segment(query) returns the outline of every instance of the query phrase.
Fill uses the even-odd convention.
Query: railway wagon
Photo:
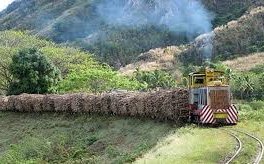
[[[219,71],[209,68],[204,68],[199,71],[191,73],[189,75],[189,102],[190,116],[191,120],[197,123],[208,124],[214,124],[218,123],[229,124],[236,124],[238,120],[238,112],[236,106],[232,102],[232,97],[228,78],[226,78],[224,72]]]

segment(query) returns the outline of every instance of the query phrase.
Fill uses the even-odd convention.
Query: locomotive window
[[[199,99],[199,94],[194,94],[194,104],[198,105]]]
[[[195,80],[195,84],[203,84],[204,82],[204,78],[200,77],[196,77]]]
[[[202,93],[201,91],[200,98],[200,104],[203,105],[203,102],[204,98]]]
[[[203,105],[207,105],[207,89],[204,89],[203,92],[204,100]]]
[[[200,89],[199,92],[199,105],[207,105],[207,89]]]

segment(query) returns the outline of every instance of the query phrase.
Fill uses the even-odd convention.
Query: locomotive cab
[[[196,122],[206,124],[223,123],[232,124],[236,124],[238,120],[238,113],[236,107],[232,105],[231,98],[231,93],[229,83],[227,78],[225,78],[224,72],[213,70],[215,69],[205,68],[203,70],[189,74],[189,103],[192,117]]]

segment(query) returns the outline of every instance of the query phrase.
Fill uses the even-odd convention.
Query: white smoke
[[[210,33],[206,33],[199,36],[195,39],[194,44],[194,45],[198,51],[198,53],[202,55],[203,60],[207,61],[211,61],[213,48],[213,42],[215,35],[215,33],[213,32],[208,32]]]
[[[110,0],[104,0],[97,6],[97,11],[105,21],[109,24],[113,25],[134,26],[151,25],[160,27],[164,26],[170,30],[177,33],[183,33],[192,38],[200,34],[206,33],[212,31],[212,26],[211,22],[212,18],[209,13],[202,4],[199,0]]]

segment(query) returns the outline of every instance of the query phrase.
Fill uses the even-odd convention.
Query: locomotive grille
[[[215,111],[219,109],[228,109],[228,108],[230,105],[229,94],[228,90],[211,90],[209,93],[210,99],[211,101],[210,106],[211,104],[211,109]]]

